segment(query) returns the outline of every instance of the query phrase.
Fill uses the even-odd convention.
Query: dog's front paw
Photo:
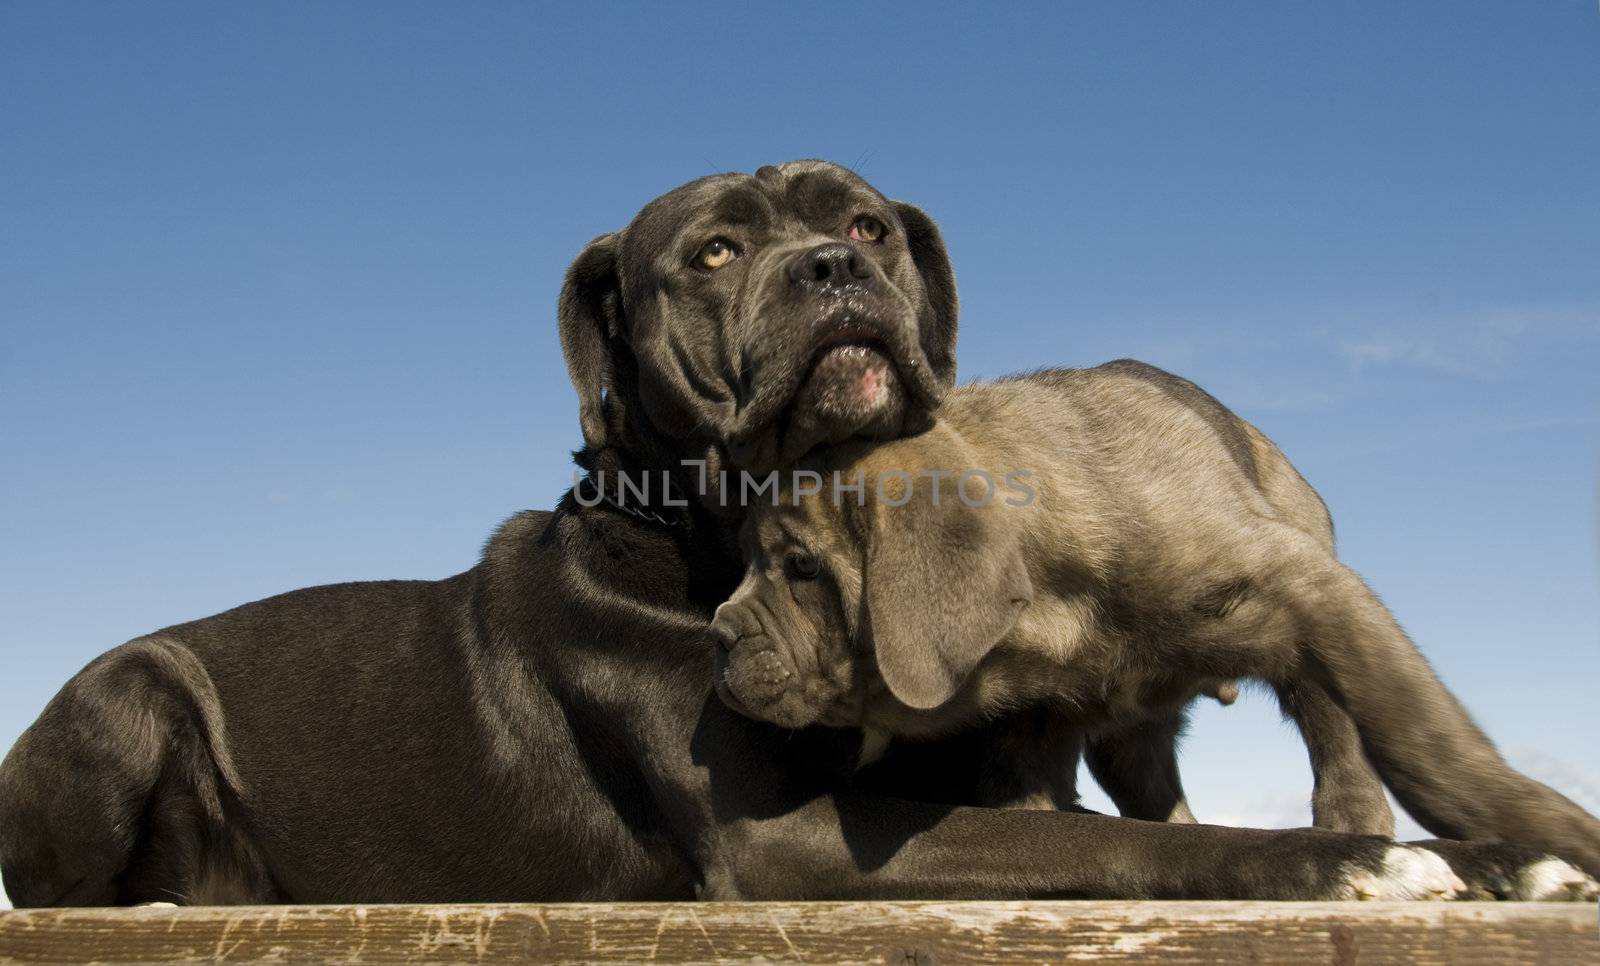
[[[1580,869],[1563,860],[1534,849],[1507,843],[1483,843],[1448,840],[1431,840],[1411,844],[1442,856],[1467,884],[1466,898],[1478,900],[1541,901],[1590,901],[1600,897],[1600,883]]]
[[[1555,857],[1548,856],[1521,870],[1517,878],[1515,892],[1510,898],[1528,901],[1592,901],[1600,897],[1600,882],[1565,861]]]
[[[1342,880],[1334,898],[1341,899],[1388,901],[1431,900],[1450,900],[1460,897],[1467,889],[1467,885],[1442,857],[1425,849],[1402,845],[1389,845],[1376,866],[1363,862],[1348,863],[1343,870]]]

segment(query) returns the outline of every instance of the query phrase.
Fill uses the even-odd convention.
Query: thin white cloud
[[[1204,823],[1250,828],[1272,829],[1306,827],[1312,824],[1312,816],[1307,795],[1279,795],[1267,796],[1257,801],[1229,803],[1229,807],[1215,813],[1197,814],[1198,819]]]
[[[1394,366],[1432,370],[1484,379],[1494,379],[1525,356],[1564,346],[1600,344],[1600,309],[1587,307],[1579,309],[1502,309],[1473,316],[1408,320],[1340,326],[1332,330],[1338,349],[1354,369]]]

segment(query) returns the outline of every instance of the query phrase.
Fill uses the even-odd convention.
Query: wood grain
[[[918,902],[873,903],[704,903],[306,906],[24,910],[0,912],[0,963],[468,963],[645,962],[678,963],[825,962],[896,964],[998,962],[1328,963],[1600,964],[1600,923],[1594,906],[1526,903]]]

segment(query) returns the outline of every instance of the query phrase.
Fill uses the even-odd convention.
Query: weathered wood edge
[[[0,963],[113,962],[361,963],[632,962],[856,962],[869,963],[1105,961],[1324,963],[1600,963],[1600,912],[1587,904],[1447,903],[1082,902],[677,903],[304,906],[21,910],[0,912]]]

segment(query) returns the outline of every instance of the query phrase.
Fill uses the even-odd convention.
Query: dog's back
[[[1322,499],[1268,437],[1193,382],[1137,360],[1120,359],[1092,368],[1053,368],[961,386],[952,393],[939,414],[968,439],[993,439],[1008,456],[1021,458],[1037,446],[1049,447],[1052,457],[1074,459],[1083,473],[1097,473],[1096,461],[1118,471],[1135,464],[1140,471],[1157,470],[1157,477],[1180,473],[1187,493],[1197,475],[1225,476],[1264,501],[1269,514],[1313,536],[1331,552],[1334,541],[1332,519]],[[1015,432],[1011,439],[997,438],[997,428],[1009,424]]]

